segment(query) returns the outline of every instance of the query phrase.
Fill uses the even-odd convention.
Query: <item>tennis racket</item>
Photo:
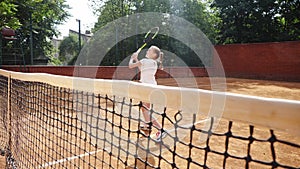
[[[159,31],[159,27],[154,27],[152,28],[148,31],[144,37],[143,42],[144,44],[137,50],[137,54],[138,53],[150,42],[157,36]],[[136,75],[133,79],[137,80],[138,78],[138,71],[139,71],[137,67],[136,71]]]
[[[144,37],[144,41],[143,39],[144,44],[137,50],[140,51],[150,42],[157,36],[159,31],[159,27],[154,27],[152,28],[148,31]]]

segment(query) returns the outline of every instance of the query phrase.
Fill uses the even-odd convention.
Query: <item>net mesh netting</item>
[[[210,117],[197,121],[195,114],[192,118],[193,123],[188,126],[179,124],[182,111],[166,107],[156,109],[154,105],[150,112],[163,126],[169,134],[160,142],[155,142],[153,134],[148,137],[138,129],[144,123],[142,112],[143,104],[140,100],[103,93],[96,93],[75,89],[56,86],[42,82],[21,80],[8,77],[0,74],[0,149],[6,160],[6,168],[165,168],[262,168],[300,168],[300,138],[285,132],[277,131],[259,126],[258,127],[244,123]],[[154,126],[152,133],[155,133],[158,129]],[[217,120],[219,125],[214,126]]]

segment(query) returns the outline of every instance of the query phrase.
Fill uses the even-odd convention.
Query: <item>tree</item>
[[[216,24],[218,18],[213,16],[215,15],[206,9],[207,5],[197,0],[163,0],[159,1],[155,0],[109,0],[104,2],[97,0],[89,0],[94,4],[94,8],[95,12],[99,14],[98,22],[95,25],[93,32],[97,31],[110,22],[122,17],[136,13],[151,12],[165,13],[172,14],[185,19],[193,24],[203,31],[207,35],[209,39],[215,43],[215,39],[217,32],[214,25]],[[136,35],[135,37],[131,37],[124,40],[116,44],[115,47],[110,50],[105,57],[102,62],[103,65],[117,65],[126,57],[130,55],[133,51],[137,49],[138,45],[142,43],[143,35]],[[202,66],[201,62],[196,62],[190,58],[197,57],[194,52],[190,49],[184,44],[178,40],[167,36],[160,36],[155,39],[153,43],[163,47],[165,51],[166,50],[179,56],[189,65],[196,66]]]
[[[124,16],[129,15],[136,13],[147,12],[156,12],[173,14],[177,16],[185,19],[192,23],[204,32],[212,42],[215,42],[215,37],[218,30],[216,30],[214,25],[216,25],[219,20],[212,11],[207,8],[209,8],[210,0],[206,3],[196,0],[163,0],[159,1],[155,0],[109,0],[104,2],[97,0],[90,0],[94,5],[94,12],[99,14],[98,22],[95,25],[93,31],[95,32],[108,23],[114,20]]]
[[[72,59],[77,57],[79,53],[78,52],[78,37],[72,34],[71,35],[63,39],[59,46],[59,58],[58,58],[62,63],[64,65],[68,65],[72,64],[74,59]]]
[[[30,1],[24,0],[6,0],[0,3],[1,16],[0,27],[7,26],[16,29],[20,36],[24,51],[26,59],[27,64],[30,63],[30,35],[32,29],[33,35],[33,50],[34,58],[41,56],[41,55],[50,57],[52,54],[53,47],[50,39],[54,36],[58,36],[58,32],[56,29],[56,25],[61,24],[69,15],[66,10],[70,7],[65,4],[65,0],[58,0],[54,1],[50,0],[34,0]]]
[[[278,13],[275,18],[280,24],[281,31],[282,37],[281,39],[284,40],[300,40],[300,1],[298,0],[278,0],[279,7],[278,9]]]
[[[0,2],[0,15],[1,13],[0,27],[6,26],[11,28],[14,29],[19,28],[21,24],[20,25],[19,19],[15,17],[15,16],[17,12],[17,5],[13,4],[10,0],[2,0],[4,1]]]
[[[300,38],[299,26],[300,22],[299,18],[300,2],[299,0],[266,0],[262,1],[252,0],[214,0],[212,6],[218,14],[222,21],[219,25],[220,33],[220,43],[238,43],[261,42],[281,41],[292,40],[296,40]]]
[[[129,3],[125,3],[125,0],[109,0],[104,2],[104,5],[95,5],[96,7],[94,8],[95,12],[95,13],[99,13],[100,15],[98,19],[98,21],[95,25],[93,31],[97,31],[98,30],[105,25],[110,22],[114,21],[114,20],[124,16],[132,14],[132,12],[130,9],[131,4]],[[97,2],[93,1],[93,2],[97,4]]]

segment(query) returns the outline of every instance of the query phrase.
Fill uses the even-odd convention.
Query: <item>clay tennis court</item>
[[[226,78],[228,92],[273,98],[300,100],[300,83],[292,82],[269,81],[263,80],[240,79],[234,78]],[[293,147],[282,145],[276,142],[275,146],[277,158],[277,161],[284,164],[288,164],[297,168],[300,166],[300,150]],[[251,154],[254,159],[257,158],[262,159],[267,161],[271,161],[272,152],[270,152],[270,143],[264,143],[262,144],[254,144],[252,147]],[[227,151],[241,157],[246,154],[247,142],[235,139],[231,139],[230,144]],[[211,136],[210,143],[211,148],[217,151],[223,152],[225,148],[224,141],[225,143],[225,137],[219,137]],[[232,129],[233,133],[247,137],[249,134],[249,125],[241,123],[235,123],[234,121]],[[211,154],[207,160],[208,165],[213,168],[221,168],[222,166],[223,157],[219,155]],[[293,142],[299,145],[300,143],[300,137],[287,133],[275,131],[278,138]],[[266,139],[270,137],[270,133],[269,130],[263,127],[255,127],[254,133],[255,137]],[[236,160],[228,158],[226,167],[244,168],[245,164],[244,160]],[[198,88],[210,90],[210,83],[209,78],[196,78]],[[170,86],[179,86],[174,79],[158,79],[158,84]],[[218,133],[226,132],[228,125],[228,121],[221,120],[218,127],[215,131]],[[203,162],[203,152],[199,150],[194,150],[191,156]],[[186,168],[186,159],[176,159],[176,164],[178,168]],[[184,146],[178,145],[176,152],[184,156],[188,156]],[[97,158],[104,159],[109,157],[109,155],[101,152],[95,152],[97,157]],[[147,159],[149,163],[157,165],[157,159],[148,155]],[[114,167],[124,168],[125,166],[115,163],[116,159],[112,158],[111,166]],[[268,166],[260,165],[255,163],[249,167],[252,168],[269,168]],[[172,154],[168,154],[168,152],[164,152],[162,157],[172,160]],[[187,83],[180,87],[196,87],[194,84]],[[159,165],[163,168],[171,168],[166,162]],[[4,158],[1,158],[2,160],[1,164],[2,168],[5,168]],[[109,166],[103,165],[97,165],[97,168],[105,168]],[[126,167],[129,168],[135,162],[129,160],[130,164]],[[140,168],[144,168],[143,163],[137,163]],[[189,140],[189,136],[183,140],[187,143]],[[92,157],[85,156],[81,159],[87,159]],[[95,151],[95,148],[91,147],[90,150]],[[197,166],[190,166],[191,168],[195,168]],[[197,127],[201,127],[200,123]],[[56,168],[54,164],[52,167]],[[198,140],[192,140],[196,142]],[[101,158],[97,156],[102,156]],[[75,139],[75,137],[71,139]]]
[[[228,92],[243,94],[257,96],[272,98],[288,99],[293,100],[300,100],[300,83],[298,82],[273,81],[267,80],[244,79],[238,78],[226,78],[227,93]],[[210,82],[210,78],[206,77],[199,77],[194,79],[197,81],[198,88],[203,89],[209,90],[211,89]],[[160,78],[162,79],[158,79],[158,83],[162,85],[173,86],[178,86],[178,85],[174,79],[168,78]],[[187,84],[183,84],[182,87],[197,87],[188,83]],[[184,77],[181,81],[185,81]]]
[[[296,82],[271,81],[265,80],[243,79],[237,78],[226,78],[227,92],[256,96],[271,98],[287,99],[294,100],[300,100],[300,83]],[[286,163],[284,162],[292,163],[299,168],[300,165],[300,149],[293,149],[289,147],[284,146],[280,147],[282,145],[278,144],[279,151],[281,154],[279,156],[281,162]],[[263,146],[257,146],[253,153],[257,156],[261,158],[263,155],[267,159],[271,157],[268,143]],[[235,123],[233,132],[235,132],[239,135],[247,135],[249,132],[249,127],[247,124],[239,123]],[[199,88],[209,90],[211,89],[210,82],[210,78],[206,77],[196,78],[195,79]],[[300,144],[300,136],[294,136],[287,133],[281,132],[276,132],[278,133],[277,137],[286,138],[286,140],[293,140],[294,143]],[[232,148],[237,149],[232,151],[240,152],[241,156],[245,155],[245,143],[238,141],[233,143],[232,144]],[[213,147],[222,151],[224,151],[224,140],[221,140],[216,137],[211,140]],[[256,128],[256,133],[258,137],[265,138],[269,138],[269,133],[268,129],[261,127]],[[158,83],[163,85],[174,86],[178,86],[176,80],[172,79],[158,79]],[[209,161],[213,169],[214,168],[221,168],[222,158],[218,157],[212,158]],[[226,166],[230,168],[243,168],[245,163],[238,161],[231,161],[232,163]],[[192,84],[188,83],[189,79],[184,79],[184,78],[179,81],[186,81],[186,84],[180,83],[181,87],[197,87]],[[222,130],[226,130],[226,121],[221,121],[219,127],[217,128],[222,134]],[[255,165],[249,168],[269,168],[262,166],[255,166]],[[182,149],[181,151],[183,152],[186,150]],[[181,168],[185,168],[184,164]]]

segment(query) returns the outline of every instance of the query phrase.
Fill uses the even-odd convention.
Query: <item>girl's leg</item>
[[[150,105],[149,103],[143,103],[144,107],[142,109],[143,115],[146,123],[152,122],[153,126],[154,126],[158,129],[160,129],[158,130],[162,129],[161,125],[160,124],[155,118],[151,117],[150,116],[150,111],[149,113]]]
[[[151,115],[149,111],[150,105],[149,103],[143,103],[144,107],[142,109],[143,114],[146,124],[150,125],[149,124],[151,121],[154,127],[155,126],[158,130],[156,134],[155,142],[156,140],[156,142],[160,142],[166,135],[167,134],[166,131],[163,130],[161,125],[160,124],[156,119],[151,117],[150,115]],[[151,129],[151,126],[147,126],[150,127]]]

